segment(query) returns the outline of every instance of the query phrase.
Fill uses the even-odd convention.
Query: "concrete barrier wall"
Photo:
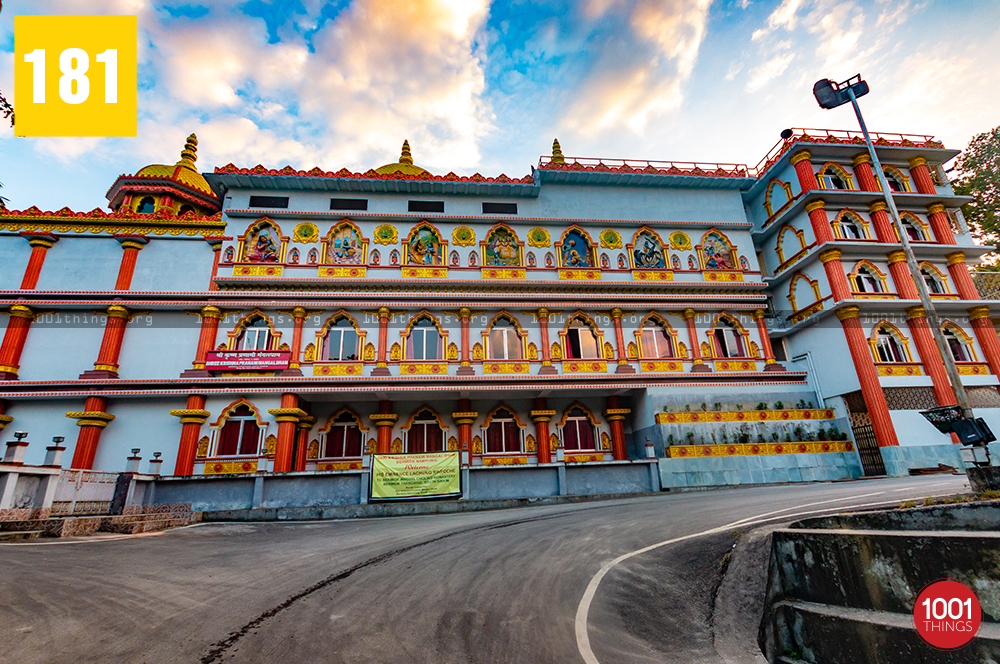
[[[505,468],[471,469],[469,473],[469,500],[493,500],[514,497],[525,497],[529,498],[554,496],[559,495],[559,486],[558,467],[533,468],[526,467],[522,468]]]
[[[841,480],[861,477],[863,473],[857,452],[828,452],[813,454],[781,454],[683,459],[671,458],[659,458],[660,480],[663,488],[703,487],[729,485]]]

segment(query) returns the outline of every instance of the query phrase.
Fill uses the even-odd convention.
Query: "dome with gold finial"
[[[408,140],[404,140],[402,147],[401,155],[398,162],[384,165],[376,169],[375,172],[381,174],[391,174],[398,173],[406,175],[419,176],[429,176],[433,174],[421,167],[414,165],[410,150]]]
[[[121,175],[107,194],[111,209],[116,210],[125,205],[140,213],[164,210],[176,214],[184,214],[189,211],[201,214],[213,214],[221,208],[221,202],[205,178],[196,168],[198,140],[193,132],[187,138],[178,160],[174,165],[156,164],[143,167],[133,175]]]

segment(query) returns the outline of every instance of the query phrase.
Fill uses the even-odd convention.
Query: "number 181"
[[[62,75],[59,80],[59,96],[67,104],[81,104],[88,99],[90,92],[90,82],[86,74],[89,68],[89,56],[85,50],[78,48],[67,48],[60,53],[59,64]],[[46,100],[45,89],[45,49],[37,49],[24,55],[24,61],[32,65],[32,102],[38,104],[44,104]],[[117,104],[117,49],[108,49],[95,56],[95,61],[105,64],[105,104]]]

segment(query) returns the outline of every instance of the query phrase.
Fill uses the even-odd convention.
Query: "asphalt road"
[[[460,514],[299,523],[207,524],[144,536],[0,545],[0,660],[14,662],[571,662],[722,662],[713,645],[711,613],[721,574],[720,559],[759,517],[788,521],[795,515],[969,490],[964,476],[936,476],[695,492],[591,503]],[[612,560],[648,546],[682,538],[610,565]]]

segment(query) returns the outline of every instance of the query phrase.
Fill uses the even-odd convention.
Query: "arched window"
[[[906,192],[910,191],[908,184],[908,179],[904,176],[896,169],[890,166],[884,166],[883,171],[890,190],[893,192]]]
[[[243,328],[238,339],[237,346],[238,350],[270,350],[271,331],[267,321],[261,317],[256,317]]]
[[[328,458],[347,457],[359,457],[362,453],[361,434],[358,422],[354,415],[345,411],[332,422],[326,440],[324,457]]]
[[[645,323],[641,331],[640,341],[642,357],[652,359],[672,358],[675,356],[671,336],[663,324],[655,320],[650,320]]]
[[[324,359],[335,361],[358,361],[358,335],[350,320],[345,317],[342,317],[330,326],[324,338],[322,354]]]
[[[844,212],[840,217],[835,225],[838,237],[845,239],[869,239],[867,227],[861,219],[854,214],[849,212]]]
[[[220,456],[249,455],[256,455],[260,429],[257,423],[256,417],[248,405],[240,405],[230,414],[219,435],[219,441],[216,454]]]
[[[566,347],[567,359],[599,359],[601,355],[597,336],[584,320],[576,317],[570,324],[566,336]]]
[[[922,227],[912,216],[903,214],[900,219],[902,227],[907,234],[909,240],[918,242],[926,240]]]
[[[153,198],[149,196],[142,198],[139,204],[136,209],[136,212],[140,214],[150,214],[154,213],[155,209],[155,202]]]
[[[580,407],[572,409],[568,415],[563,429],[564,449],[568,451],[595,450],[596,448],[594,427],[587,415]]]
[[[855,292],[862,293],[878,293],[885,292],[883,284],[880,278],[873,273],[871,269],[867,266],[861,265],[853,276],[855,288]]]
[[[940,276],[930,269],[926,267],[922,267],[920,272],[927,287],[929,292],[932,294],[941,294],[948,293],[942,282]]]
[[[974,360],[967,340],[956,334],[954,330],[947,326],[942,329],[943,335],[955,361],[958,362],[969,362]]]
[[[501,453],[514,453],[521,452],[521,439],[519,427],[512,413],[505,409],[499,409],[494,413],[486,433],[486,454]]]
[[[437,452],[443,450],[443,432],[434,414],[429,409],[424,409],[416,415],[408,432],[406,453],[413,453]]]
[[[496,360],[522,360],[522,348],[521,337],[511,321],[503,317],[495,322],[489,334],[489,359]]]
[[[843,168],[835,164],[827,164],[820,173],[819,178],[820,185],[824,189],[846,190],[853,189],[851,177],[846,172]]]
[[[782,209],[790,201],[792,197],[790,184],[776,179],[769,183],[765,197],[764,207],[769,218]]]
[[[416,322],[409,333],[409,343],[413,349],[409,359],[418,360],[435,360],[440,359],[440,337],[439,332],[433,321],[425,317]]]
[[[734,357],[746,357],[743,337],[738,328],[730,321],[725,318],[720,318],[712,332],[715,343],[717,356],[729,358]]]
[[[885,363],[904,363],[909,361],[903,345],[892,328],[883,324],[878,329],[876,333],[875,346],[878,361]]]

